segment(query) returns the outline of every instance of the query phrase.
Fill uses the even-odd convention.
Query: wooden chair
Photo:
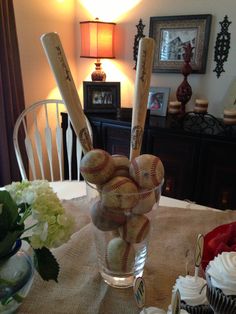
[[[80,162],[82,155],[82,149],[80,144],[78,138],[73,135],[73,129],[68,115],[68,122],[66,127],[66,131],[62,132],[61,119],[61,112],[67,112],[63,100],[49,99],[36,102],[31,105],[22,112],[18,118],[15,124],[13,135],[14,148],[22,179],[46,179],[49,181],[63,181],[66,179],[72,180],[72,172],[76,172],[78,181],[80,178]],[[24,163],[22,157],[22,152],[19,145],[18,137],[19,131],[21,128],[24,135],[24,143],[30,169],[31,173],[30,178],[27,177]],[[88,128],[91,137],[92,139],[92,129],[87,117],[86,119]],[[76,163],[72,158],[72,149],[76,149]],[[64,168],[68,168],[68,178],[65,178],[64,173]],[[62,152],[66,151],[66,157]]]

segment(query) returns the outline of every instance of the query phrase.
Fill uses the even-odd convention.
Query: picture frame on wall
[[[120,82],[96,82],[84,81],[83,84],[84,107],[84,112],[89,113],[116,113],[118,108],[120,108]]]
[[[169,87],[150,87],[149,91],[148,102],[147,108],[150,110],[150,115],[162,116],[166,116],[169,99],[170,89]]]
[[[212,16],[211,14],[204,14],[202,15],[191,15],[169,16],[150,17],[149,36],[154,39],[156,43],[154,55],[153,72],[180,73],[183,62],[183,55],[184,51],[183,47],[190,43],[192,47],[194,47],[191,61],[192,73],[206,73],[206,67],[209,42]]]

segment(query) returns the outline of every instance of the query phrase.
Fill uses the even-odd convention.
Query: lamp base
[[[95,70],[96,71],[92,72],[91,77],[92,81],[105,81],[106,79],[106,73],[102,70],[101,65],[101,63],[99,59],[98,59],[96,63],[95,61]]]

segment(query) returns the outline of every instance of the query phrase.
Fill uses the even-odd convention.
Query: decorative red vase
[[[176,94],[177,100],[181,102],[181,113],[184,114],[185,112],[185,106],[191,98],[192,94],[192,89],[190,85],[187,80],[188,75],[192,72],[192,68],[190,64],[191,59],[193,54],[192,53],[192,49],[193,51],[194,47],[192,47],[190,43],[189,43],[185,46],[184,47],[184,55],[183,53],[184,62],[181,72],[184,76],[184,80],[183,81],[179,86],[176,92]]]

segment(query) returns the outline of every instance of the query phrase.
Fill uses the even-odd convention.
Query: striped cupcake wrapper
[[[207,298],[210,305],[214,311],[215,314],[235,314],[236,312],[236,298],[229,296],[226,295],[218,288],[213,287],[211,283],[211,278],[207,272],[207,270],[206,270],[207,290]]]

